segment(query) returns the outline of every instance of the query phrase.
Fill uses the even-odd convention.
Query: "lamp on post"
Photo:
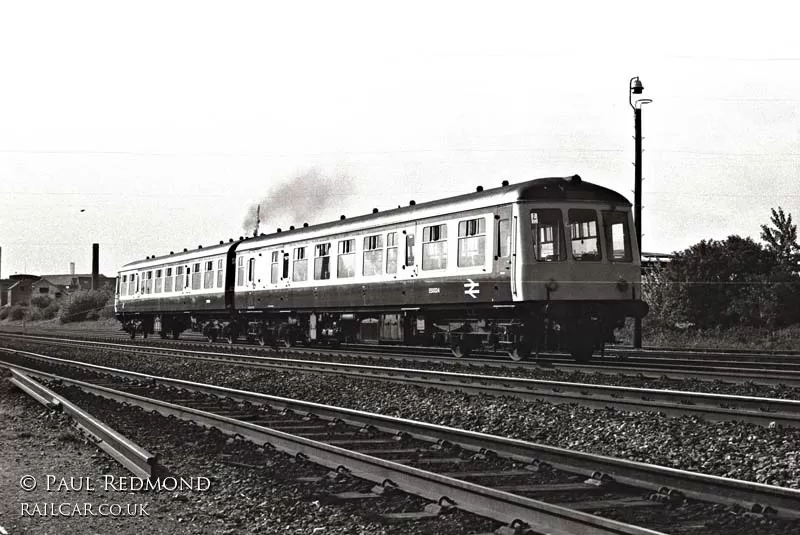
[[[633,100],[633,95],[641,95],[644,88],[638,76],[629,79],[629,103],[634,112],[635,128],[635,163],[634,216],[637,241],[641,263],[642,240],[641,207],[642,187],[642,131],[641,106],[652,102],[652,99],[641,99]],[[641,348],[642,342],[642,322],[641,318],[635,318],[634,329],[634,337],[633,344],[635,348]]]

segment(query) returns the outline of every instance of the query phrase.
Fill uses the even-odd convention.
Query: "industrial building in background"
[[[70,262],[70,274],[35,275],[31,274],[15,274],[6,279],[0,279],[0,306],[10,305],[29,305],[32,297],[39,295],[47,295],[56,300],[67,298],[76,291],[108,288],[114,290],[116,278],[104,276],[99,273],[99,244],[94,243],[92,251],[92,274],[75,274],[75,262]]]

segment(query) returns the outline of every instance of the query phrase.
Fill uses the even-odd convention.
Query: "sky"
[[[243,227],[252,205],[264,201],[261,231],[336,219],[438,198],[541,177],[580,174],[584,180],[617,190],[633,201],[634,120],[628,100],[630,77],[639,76],[652,103],[643,107],[643,250],[664,253],[735,234],[757,238],[777,205],[800,220],[800,42],[796,31],[797,9],[791,2],[413,2],[178,2],[16,2],[0,0],[0,274],[48,274],[91,271],[91,243],[100,243],[100,272],[111,276],[126,262],[253,233]]]

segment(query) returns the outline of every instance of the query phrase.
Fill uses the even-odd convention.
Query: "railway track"
[[[793,400],[641,388],[450,372],[353,364],[212,352],[69,340],[53,342],[66,347],[100,349],[171,359],[177,358],[254,368],[332,374],[468,393],[542,400],[554,403],[574,403],[597,408],[611,407],[631,411],[656,411],[677,416],[693,416],[712,421],[726,420],[741,421],[763,425],[800,426],[800,401]],[[106,373],[106,367],[19,350],[0,348],[0,354],[13,359],[30,359],[42,362],[56,362],[62,365],[95,370],[99,373]]]
[[[717,477],[557,448],[518,440],[262,394],[108,368],[100,374],[93,368],[65,367],[63,362],[51,361],[44,371],[45,361],[40,359],[37,369],[2,363],[18,372],[67,386],[164,415],[185,419],[276,448],[336,470],[338,475],[350,474],[377,483],[371,492],[352,493],[331,498],[365,502],[398,489],[434,501],[426,510],[406,515],[416,518],[435,515],[455,507],[507,524],[506,533],[523,533],[526,526],[537,532],[641,534],[650,533],[708,533],[708,522],[722,514],[717,503],[750,513],[727,517],[724,532],[734,527],[729,521],[755,521],[761,527],[772,525],[774,534],[800,528],[800,491]],[[603,517],[614,516],[619,522]]]
[[[760,385],[800,387],[800,363],[797,370],[790,369],[778,370],[763,367],[757,368],[687,364],[676,367],[666,361],[657,361],[632,358],[621,359],[611,358],[591,364],[577,364],[557,355],[534,361],[513,362],[496,356],[460,359],[437,352],[427,353],[411,352],[410,348],[402,348],[375,346],[361,346],[353,348],[341,349],[296,347],[280,349],[281,354],[291,357],[324,356],[333,359],[341,358],[364,359],[368,363],[380,362],[390,366],[405,366],[417,363],[478,367],[493,367],[508,370],[529,370],[538,368],[557,369],[568,372],[599,373],[656,379],[664,377],[677,380],[693,380],[720,381],[730,383],[751,383]],[[238,353],[253,352],[263,355],[274,353],[273,349],[252,345],[210,344],[206,341],[164,340],[156,338],[145,341],[124,342],[126,346],[138,344],[149,347],[190,348],[205,351],[212,349],[217,353]],[[0,337],[45,341],[66,341],[52,336],[0,332]],[[88,343],[104,343],[103,340],[116,340],[121,342],[120,337],[94,337],[83,340]]]
[[[592,363],[613,365],[624,361],[625,365],[642,366],[687,366],[699,369],[742,368],[773,371],[777,370],[800,371],[800,351],[778,350],[757,351],[738,349],[667,348],[649,347],[634,349],[629,347],[609,345],[604,356],[595,353]],[[449,349],[438,347],[419,347],[365,344],[342,344],[342,351],[380,355],[404,356],[452,357]],[[28,328],[24,330],[12,327],[5,327],[0,331],[12,334],[35,334],[43,336],[73,336],[101,340],[129,339],[129,334],[120,330],[115,331],[91,329],[83,330],[50,328],[46,329]],[[151,342],[155,339],[162,343],[179,345],[192,344],[215,347],[226,346],[225,342],[209,343],[200,333],[184,332],[180,340],[160,339],[156,336],[149,338]],[[497,360],[509,362],[505,352],[478,351],[473,354],[475,358],[465,360]],[[553,363],[575,363],[569,355],[562,353],[545,352],[540,354],[540,359]],[[303,351],[302,347],[293,347],[291,351]]]

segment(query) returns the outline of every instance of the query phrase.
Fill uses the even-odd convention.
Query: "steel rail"
[[[625,358],[651,359],[655,362],[680,360],[709,361],[715,362],[728,359],[730,364],[750,360],[766,361],[771,364],[784,364],[790,366],[800,366],[800,351],[780,350],[729,349],[709,348],[660,348],[652,346],[640,349],[610,344],[606,349],[606,359],[612,359],[618,356]],[[365,351],[391,354],[398,356],[415,356],[422,350],[437,356],[449,356],[449,351],[441,347],[425,347],[365,344],[343,344],[344,349],[359,354]],[[48,338],[54,334],[61,336],[82,334],[98,338],[122,338],[125,333],[113,331],[95,330],[80,331],[72,329],[34,329],[30,333],[0,328],[0,334]],[[541,358],[572,361],[572,357],[567,353],[546,351],[540,353]],[[188,333],[187,337],[174,341],[178,343],[206,343],[206,338],[196,333]],[[505,359],[505,352],[479,351],[474,356],[498,359]],[[302,351],[300,347],[290,349]],[[595,360],[604,360],[596,357]]]
[[[31,379],[28,375],[12,368],[12,375],[11,382],[34,399],[49,408],[60,410],[71,417],[79,428],[94,439],[95,444],[135,475],[144,479],[151,479],[159,477],[163,472],[157,462],[156,456],[150,453],[64,398],[41,384]]]
[[[467,512],[477,514],[509,525],[520,521],[538,531],[557,534],[656,535],[660,532],[627,524],[501,491],[379,458],[243,421],[201,410],[39,371],[5,364],[13,369],[43,379],[76,386],[87,392],[120,402],[138,406],[144,409],[219,429],[223,433],[242,437],[258,444],[269,444],[291,455],[303,455],[313,462],[334,469],[344,467],[355,476],[380,484],[391,482],[401,490],[444,505],[450,504]]]
[[[160,356],[172,356],[240,366],[298,371],[306,373],[321,373],[394,382],[424,387],[432,387],[445,390],[542,400],[554,403],[576,403],[597,408],[615,407],[633,411],[658,411],[673,415],[689,415],[716,421],[738,420],[763,425],[800,426],[800,401],[796,400],[685,391],[642,388],[472,374],[399,368],[391,368],[341,363],[332,363],[294,359],[288,360],[272,357],[235,355],[163,348],[134,348],[119,346],[127,351]],[[78,361],[72,361],[25,351],[0,348],[0,351],[12,352],[32,358],[103,371],[109,371],[105,367]]]
[[[355,410],[207,384],[156,376],[123,370],[116,370],[120,376],[147,382],[231,399],[237,401],[312,414],[325,419],[338,419],[353,425],[372,426],[382,431],[393,433],[406,433],[413,437],[429,441],[446,440],[472,451],[490,450],[502,456],[533,464],[544,462],[563,470],[592,476],[598,472],[607,474],[620,483],[655,491],[667,487],[678,490],[688,497],[704,501],[749,507],[757,504],[763,508],[770,507],[782,515],[792,518],[800,518],[800,490],[726,478],[550,446],[526,441]],[[106,374],[116,371],[108,368]],[[10,365],[0,361],[0,365]]]
[[[408,362],[420,362],[451,365],[496,367],[510,369],[557,369],[587,373],[611,374],[656,379],[663,378],[729,382],[734,383],[749,383],[772,386],[786,386],[800,388],[800,371],[741,368],[730,367],[720,368],[693,365],[680,368],[670,368],[666,364],[646,365],[639,367],[630,361],[620,361],[609,358],[603,363],[581,364],[565,361],[552,361],[546,360],[513,362],[497,358],[471,359],[459,359],[454,357],[413,355],[409,353],[399,353],[377,352],[375,356],[348,350],[292,348],[284,351],[294,354],[306,354],[359,358],[390,359]],[[24,339],[92,344],[100,346],[117,346],[131,351],[131,345],[91,340],[71,339],[57,339],[47,336],[22,335],[10,334]],[[160,346],[136,345],[139,347],[164,350],[170,349]],[[172,349],[183,351],[192,351],[187,349]],[[222,355],[229,355],[233,353],[218,353]],[[1,331],[0,336],[9,334]]]

